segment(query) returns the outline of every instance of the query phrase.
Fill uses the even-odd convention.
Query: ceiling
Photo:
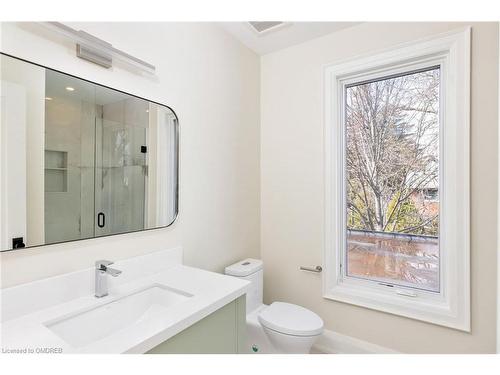
[[[305,42],[312,39],[343,29],[359,24],[359,22],[287,22],[285,26],[279,27],[274,30],[259,35],[247,22],[219,22],[218,25],[241,41],[245,45],[260,55],[262,55]]]
[[[46,96],[54,99],[58,98],[62,98],[80,101],[85,101],[90,103],[94,103],[98,105],[104,105],[117,102],[131,98],[131,96],[121,92],[102,86],[62,73],[50,69],[46,69]],[[73,88],[72,92],[67,90],[68,87]]]

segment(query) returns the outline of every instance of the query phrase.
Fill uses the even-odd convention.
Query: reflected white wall
[[[2,103],[2,126],[1,157],[2,161],[1,176],[3,196],[2,209],[4,216],[1,223],[2,231],[2,248],[11,248],[12,236],[24,237],[24,241],[27,246],[42,243],[44,238],[44,124],[45,82],[44,69],[34,66],[19,65],[16,60],[6,56],[1,56],[1,67],[3,80],[1,89]],[[14,223],[22,219],[26,222],[23,227],[12,227]],[[23,93],[18,93],[15,98],[9,96],[14,93],[14,86]],[[5,133],[9,127],[15,134],[9,135]],[[24,113],[21,107],[24,102]],[[30,131],[22,131],[23,127]],[[19,150],[27,151],[19,154]],[[7,126],[7,121],[11,126]]]

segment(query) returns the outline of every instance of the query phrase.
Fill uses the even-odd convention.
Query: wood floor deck
[[[349,231],[347,238],[348,251],[347,256],[347,274],[350,276],[398,284],[434,291],[439,291],[439,243],[437,238],[421,236],[393,235]]]

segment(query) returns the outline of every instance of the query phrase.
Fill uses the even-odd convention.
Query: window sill
[[[362,287],[346,282],[339,282],[337,285],[324,292],[323,297],[327,299],[345,303],[408,318],[451,328],[466,332],[470,332],[470,320],[468,316],[460,316],[455,308],[438,293],[395,287],[390,289],[382,286],[370,286]],[[414,295],[400,294],[409,292]]]

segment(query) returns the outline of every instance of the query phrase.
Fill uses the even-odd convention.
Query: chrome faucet
[[[113,262],[105,260],[99,260],[95,262],[95,297],[100,298],[108,295],[108,286],[107,284],[108,274],[114,277],[119,276],[122,272],[122,271],[107,267],[113,264]]]

